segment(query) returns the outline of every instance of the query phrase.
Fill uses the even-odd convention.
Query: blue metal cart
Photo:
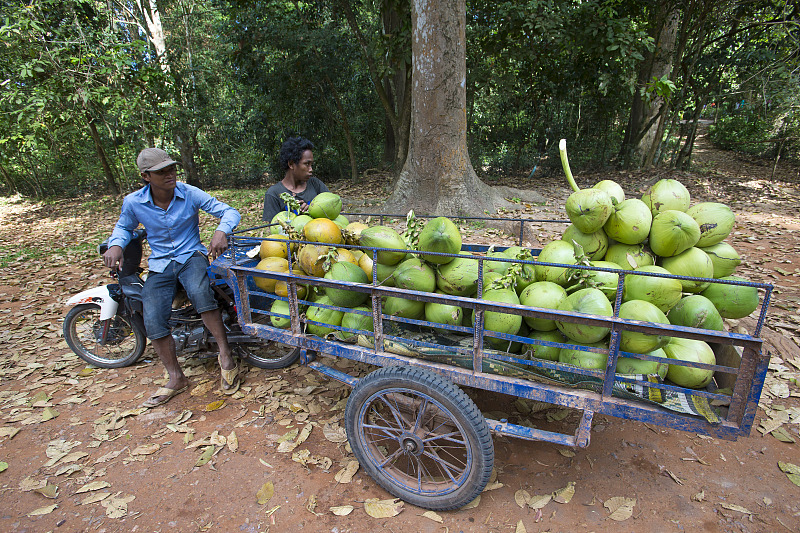
[[[768,365],[769,355],[762,352],[761,332],[773,286],[741,282],[758,288],[762,300],[753,334],[717,331],[621,319],[572,313],[548,309],[504,304],[481,300],[486,245],[463,245],[478,263],[478,297],[462,297],[413,291],[378,284],[375,267],[372,284],[359,284],[255,269],[257,261],[245,253],[261,243],[253,228],[233,235],[229,252],[211,264],[210,273],[225,279],[233,289],[239,321],[245,333],[288,348],[269,366],[277,368],[300,362],[353,388],[345,410],[345,427],[354,455],[370,476],[390,493],[414,505],[435,510],[457,509],[473,500],[485,487],[492,471],[494,455],[491,433],[580,447],[588,446],[593,416],[598,413],[731,440],[750,434]],[[505,353],[487,347],[487,339],[575,348],[573,344],[548,342],[483,330],[486,312],[497,312],[611,328],[608,349],[582,348],[608,355],[604,370],[588,370],[554,362]],[[707,341],[716,350],[716,365],[670,359],[668,363],[714,371],[713,385],[701,390],[686,389],[650,376],[616,374],[619,356],[656,361],[652,356],[620,352],[620,332],[629,331]],[[299,286],[345,289],[368,294],[373,325],[372,331],[334,327],[341,335],[368,341],[355,343],[305,333],[310,320],[302,313],[303,305],[319,305],[297,297]],[[486,418],[459,385],[578,410],[583,414],[574,434],[559,433]],[[389,296],[454,305],[474,313],[474,326],[448,326],[383,314],[382,299]],[[381,367],[362,377],[353,376],[334,368],[337,357]],[[286,282],[287,297],[280,297],[257,289],[254,277]],[[443,343],[440,336],[415,338],[402,332],[435,328],[462,339],[461,343]],[[519,225],[519,243],[532,224],[558,221],[514,219]],[[626,270],[613,271],[620,276],[615,309],[619,309],[625,276],[640,275]],[[287,301],[289,313],[285,316],[269,311],[273,300]],[[270,323],[272,314],[288,320],[289,327],[281,330]],[[371,255],[375,264],[379,249],[342,245]],[[286,246],[308,244],[304,241],[289,240]],[[540,261],[540,265],[587,268],[573,265],[551,265]],[[321,305],[343,311],[353,310]]]

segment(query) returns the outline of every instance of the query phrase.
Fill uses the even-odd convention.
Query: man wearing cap
[[[165,403],[188,387],[189,383],[177,360],[176,350],[168,322],[178,281],[182,284],[194,306],[208,329],[217,341],[222,378],[221,387],[224,394],[234,394],[241,384],[237,365],[233,360],[220,314],[206,270],[209,264],[207,252],[213,261],[227,249],[227,235],[239,224],[240,216],[236,210],[196,187],[177,181],[176,164],[164,150],[146,147],[137,157],[137,165],[146,186],[124,198],[121,215],[108,242],[109,246],[103,257],[105,265],[110,268],[121,267],[124,248],[132,238],[132,233],[140,224],[145,227],[151,250],[148,262],[149,272],[142,294],[146,333],[169,376],[168,382],[143,403],[143,407],[154,407]],[[199,232],[199,209],[221,219],[207,250],[201,242]]]

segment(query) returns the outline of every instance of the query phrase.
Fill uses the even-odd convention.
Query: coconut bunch
[[[633,320],[718,330],[724,330],[723,318],[741,318],[753,312],[759,304],[757,289],[748,286],[677,279],[673,276],[719,279],[723,281],[745,281],[732,275],[741,260],[734,248],[725,241],[733,227],[736,218],[728,206],[714,202],[691,203],[689,191],[676,179],[664,179],[657,182],[639,199],[627,199],[618,184],[604,180],[590,190],[577,188],[569,168],[565,144],[563,140],[560,145],[562,165],[573,192],[565,204],[571,223],[560,240],[546,244],[538,258],[540,262],[587,266],[591,269],[537,265],[537,280],[563,288],[563,294],[549,286],[548,298],[536,297],[537,305],[570,312],[612,316],[618,279],[614,273],[595,269],[623,269],[648,275],[626,275],[619,317]],[[627,332],[621,334],[621,351],[652,356],[650,361],[620,357],[618,368],[620,373],[659,373],[682,387],[704,387],[711,379],[711,371],[664,364],[658,359],[669,358],[714,363],[713,351],[704,342]],[[605,368],[608,328],[555,322],[556,327],[569,341],[584,346],[584,350],[544,350],[547,359],[556,359],[588,368]]]

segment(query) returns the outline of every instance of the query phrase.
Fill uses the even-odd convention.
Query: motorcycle
[[[146,341],[142,310],[143,271],[141,264],[146,231],[141,228],[135,231],[131,241],[124,250],[121,271],[114,270],[109,274],[117,282],[86,290],[69,298],[66,304],[74,306],[66,315],[63,325],[64,338],[71,350],[88,363],[101,368],[120,368],[134,364],[144,353]],[[254,366],[266,369],[277,369],[292,365],[300,356],[300,348],[253,337],[243,332],[239,326],[231,288],[221,279],[212,279],[212,286],[220,308],[229,344],[234,354]],[[178,355],[202,353],[214,349],[216,342],[180,286],[173,301],[169,322]],[[98,253],[102,256],[108,247],[106,240],[98,246]]]

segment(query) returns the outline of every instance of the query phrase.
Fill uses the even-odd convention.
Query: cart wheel
[[[264,342],[244,343],[238,344],[236,348],[239,355],[250,364],[256,367],[264,369],[279,369],[288,367],[295,363],[299,358],[301,354],[301,348],[285,344],[272,341],[262,341]]]
[[[348,400],[344,417],[348,439],[356,459],[375,481],[390,493],[413,505],[434,510],[448,510],[460,508],[473,500],[483,490],[491,475],[494,457],[493,444],[488,426],[474,402],[454,384],[424,369],[405,366],[391,366],[374,371],[358,382]]]

